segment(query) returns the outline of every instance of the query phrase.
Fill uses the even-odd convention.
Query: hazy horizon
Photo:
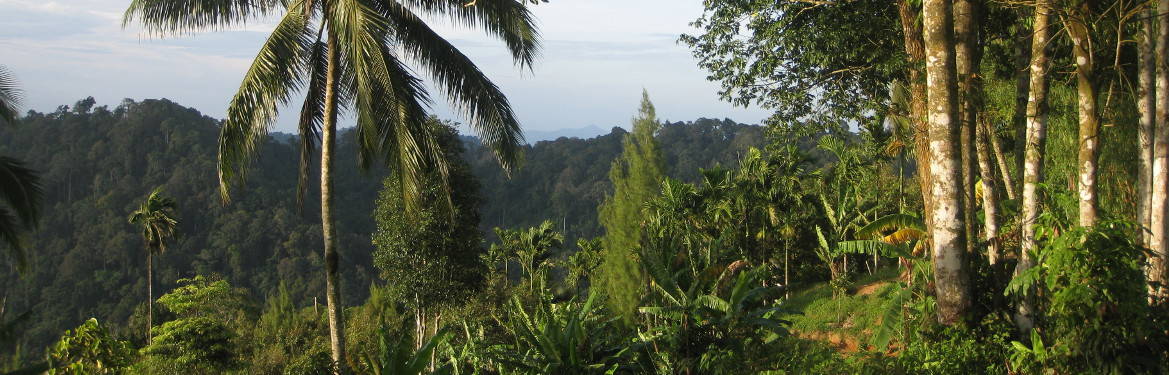
[[[700,117],[729,118],[742,123],[760,123],[770,112],[755,108],[737,108],[717,98],[717,85],[706,81],[686,47],[675,43],[679,34],[692,30],[687,24],[702,13],[701,1],[681,4],[667,0],[653,0],[635,3],[606,0],[580,2],[565,0],[534,6],[534,12],[542,28],[544,49],[532,72],[516,68],[503,45],[476,31],[449,26],[444,20],[436,21],[436,28],[476,62],[508,95],[525,131],[569,130],[590,126],[609,129],[613,126],[626,126],[635,113],[642,89],[648,90],[662,120],[692,120]],[[9,68],[25,92],[23,109],[47,112],[92,95],[100,105],[117,105],[123,98],[142,99],[166,98],[220,119],[255,53],[272,27],[272,21],[255,22],[237,29],[163,38],[144,36],[136,26],[122,30],[121,15],[129,0],[80,0],[60,1],[0,0],[0,7],[10,10],[0,15],[0,48],[10,52],[0,62]],[[457,121],[461,118],[446,107],[440,92],[432,92],[434,114]],[[294,132],[295,111],[286,108],[274,131]],[[606,22],[604,29],[597,29],[598,19]]]

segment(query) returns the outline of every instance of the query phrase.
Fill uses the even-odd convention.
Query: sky
[[[688,24],[702,14],[701,0],[557,0],[533,7],[543,38],[543,52],[532,71],[516,68],[502,43],[472,29],[457,28],[442,20],[432,20],[434,27],[467,55],[505,92],[525,129],[547,131],[595,126],[605,130],[617,125],[626,127],[637,109],[642,89],[647,89],[661,119],[679,121],[701,118],[729,118],[742,123],[759,123],[769,112],[758,108],[739,108],[717,99],[718,84],[708,81],[685,46],[675,42],[680,34],[694,31]],[[122,29],[121,16],[130,0],[0,0],[0,64],[8,67],[24,90],[24,108],[45,112],[92,95],[100,105],[116,106],[123,99],[166,98],[209,115],[220,119],[252,59],[276,20],[260,20],[229,30],[163,38],[147,35],[135,26]],[[294,132],[296,108],[287,108],[276,126],[277,131]],[[459,121],[458,114],[450,111],[437,91],[433,111],[441,117]]]

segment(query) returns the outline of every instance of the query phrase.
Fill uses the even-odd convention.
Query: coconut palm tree
[[[154,301],[152,292],[153,280],[152,260],[153,255],[165,252],[168,244],[175,236],[178,222],[174,214],[176,203],[173,199],[163,196],[161,188],[156,188],[129,217],[128,222],[141,226],[143,239],[145,240],[147,253],[147,273],[148,301],[147,330],[148,338],[152,338],[150,330],[152,326],[152,309]]]
[[[434,168],[445,181],[446,167],[425,120],[430,99],[421,81],[407,63],[427,74],[431,84],[441,90],[485,144],[493,149],[506,170],[518,162],[524,138],[507,98],[469,59],[430,27],[424,19],[448,18],[458,25],[480,29],[505,43],[517,65],[530,68],[539,51],[538,33],[525,1],[499,0],[467,3],[463,0],[411,0],[401,1],[347,0],[327,1],[305,0],[276,1],[272,0],[132,0],[123,20],[125,25],[139,20],[149,33],[167,35],[232,27],[262,16],[283,15],[280,21],[261,48],[230,105],[220,134],[218,171],[221,197],[227,202],[231,188],[246,176],[247,162],[255,158],[281,108],[299,92],[305,96],[300,111],[300,173],[298,197],[303,197],[314,152],[320,143],[321,216],[323,233],[327,301],[333,361],[343,362],[344,335],[337,267],[339,260],[334,222],[332,176],[338,112],[347,109],[354,110],[360,167],[379,161],[392,167],[402,178],[402,191],[410,208],[416,205],[423,168]]]
[[[23,271],[27,263],[21,234],[22,230],[34,228],[39,216],[39,209],[43,194],[39,177],[36,172],[26,167],[21,160],[0,155],[0,199],[6,204],[0,204],[0,242],[7,244],[9,255],[14,259],[18,271]],[[14,77],[4,66],[0,65],[0,125],[11,124],[16,121],[21,94]]]

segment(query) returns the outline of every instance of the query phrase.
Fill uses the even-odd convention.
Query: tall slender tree
[[[924,20],[923,34],[925,42],[926,57],[930,162],[928,167],[932,175],[931,192],[933,206],[929,214],[932,218],[931,238],[939,323],[950,325],[959,323],[970,304],[969,284],[964,262],[965,232],[962,197],[964,186],[961,185],[960,124],[958,116],[957,75],[955,67],[953,16],[953,5],[951,0],[925,0],[923,4]]]
[[[643,208],[647,202],[659,195],[661,182],[665,177],[662,153],[653,137],[661,126],[647,92],[643,92],[639,113],[632,121],[632,132],[626,135],[623,144],[624,149],[620,157],[613,161],[609,175],[614,187],[614,193],[607,198],[600,208],[599,218],[606,231],[603,240],[604,260],[601,267],[602,275],[612,308],[626,317],[632,316],[640,299],[644,277],[633,257],[640,245]]]
[[[1156,57],[1156,87],[1155,124],[1151,184],[1150,211],[1150,229],[1148,246],[1152,253],[1147,271],[1147,278],[1150,283],[1150,299],[1159,304],[1165,296],[1165,284],[1167,280],[1166,267],[1166,258],[1169,254],[1169,221],[1166,216],[1169,209],[1169,15],[1169,1],[1159,1],[1157,5],[1158,23],[1155,49]]]
[[[1094,13],[1091,0],[1083,0],[1063,12],[1065,27],[1072,41],[1078,97],[1077,105],[1079,126],[1078,155],[1078,176],[1077,191],[1079,199],[1079,226],[1094,226],[1098,216],[1098,189],[1097,184],[1099,149],[1100,112],[1097,101],[1098,89],[1095,69],[1096,63],[1093,23]]]
[[[504,42],[519,67],[530,67],[539,51],[538,32],[525,0],[493,0],[480,3],[450,0],[389,2],[370,0],[316,1],[312,0],[260,1],[233,0],[226,3],[203,0],[133,0],[124,17],[124,25],[139,19],[149,33],[177,34],[230,27],[267,14],[284,15],[257,55],[227,111],[228,115],[220,135],[218,170],[221,196],[227,203],[232,186],[245,179],[248,161],[255,158],[280,110],[299,90],[304,92],[299,125],[301,155],[298,197],[307,189],[309,171],[318,141],[320,145],[321,213],[330,340],[333,361],[344,364],[344,334],[338,267],[340,260],[335,226],[333,179],[338,113],[345,108],[354,108],[360,167],[382,161],[400,174],[402,193],[412,209],[416,209],[424,167],[432,164],[446,184],[446,168],[440,150],[425,123],[430,99],[421,81],[406,64],[407,60],[424,72],[458,110],[481,139],[494,150],[506,170],[519,161],[523,136],[507,98],[466,56],[427,25],[422,17],[451,19],[458,24],[479,29]]]
[[[1051,11],[1050,0],[1037,0],[1035,5],[1034,32],[1032,39],[1030,71],[1026,121],[1026,141],[1023,173],[1022,202],[1022,215],[1020,219],[1021,233],[1019,259],[1015,271],[1017,275],[1034,266],[1036,245],[1035,225],[1039,215],[1039,196],[1038,186],[1043,178],[1043,162],[1046,142],[1047,124],[1047,97],[1049,84],[1047,76],[1049,71],[1049,46],[1051,35],[1050,15]],[[1025,295],[1019,302],[1015,316],[1016,324],[1021,332],[1028,332],[1034,325],[1034,304],[1030,296]]]
[[[1153,132],[1156,120],[1156,77],[1157,65],[1155,45],[1157,37],[1155,33],[1154,23],[1157,18],[1155,6],[1149,5],[1141,20],[1141,28],[1137,39],[1138,43],[1138,71],[1137,108],[1140,116],[1138,126],[1139,155],[1137,200],[1137,222],[1140,227],[1140,235],[1141,243],[1147,246],[1149,237],[1148,232],[1150,227],[1153,151]]]
[[[979,43],[981,23],[979,19],[982,5],[979,0],[954,0],[953,7],[955,48],[954,52],[959,88],[960,144],[962,165],[963,207],[966,236],[966,252],[973,251],[975,236],[975,186],[978,170],[975,140],[975,128],[982,110],[981,100],[982,92],[978,72],[981,59],[981,47]]]
[[[151,333],[153,313],[153,255],[165,252],[170,241],[175,237],[178,222],[175,216],[176,203],[173,199],[163,196],[161,187],[153,190],[146,200],[142,202],[138,209],[132,212],[128,219],[129,224],[137,224],[141,229],[146,248],[147,270],[148,306],[147,317],[147,330],[148,342],[152,337]]]

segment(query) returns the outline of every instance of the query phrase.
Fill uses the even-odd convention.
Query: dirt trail
[[[856,291],[855,295],[861,296],[873,294],[878,290],[885,285],[889,284],[889,281],[878,281],[873,283],[868,284],[861,287]]]

